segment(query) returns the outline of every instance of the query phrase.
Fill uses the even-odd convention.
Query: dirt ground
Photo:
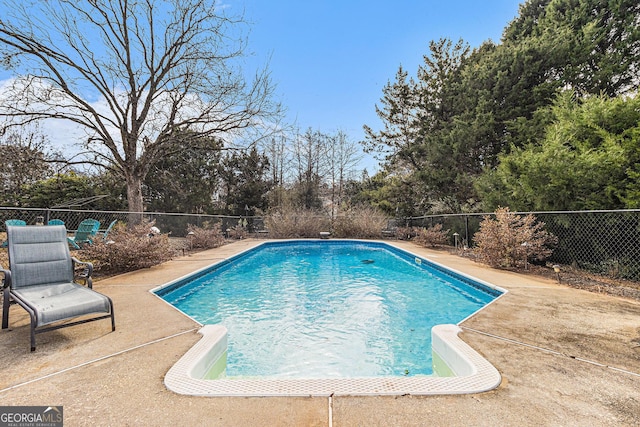
[[[581,289],[596,293],[612,295],[640,300],[640,283],[621,279],[610,278],[594,274],[576,269],[569,266],[562,266],[560,273],[555,273],[553,269],[549,267],[531,266],[528,271],[519,271],[520,274],[531,274],[557,281],[559,276],[560,283],[577,289]]]

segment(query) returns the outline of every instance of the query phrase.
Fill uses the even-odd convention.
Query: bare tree
[[[3,158],[0,164],[0,202],[4,205],[17,205],[22,187],[50,177],[55,174],[52,162],[55,158],[55,154],[46,151],[46,139],[37,126],[30,126],[13,129],[5,134],[0,139],[0,150]]]
[[[287,146],[285,136],[280,136],[277,138],[272,138],[269,144],[264,147],[265,154],[269,160],[271,167],[271,179],[274,185],[283,187],[285,179],[285,167],[288,163],[287,154]]]
[[[303,207],[307,209],[317,209],[322,207],[322,202],[320,198],[320,188],[326,177],[327,165],[328,137],[319,131],[314,131],[310,128],[302,135],[298,135],[294,140],[291,148],[294,167],[296,171],[296,180],[295,184],[298,202]]]
[[[347,180],[352,179],[359,161],[363,158],[361,151],[357,143],[348,140],[348,136],[342,131],[338,131],[336,134],[329,137],[328,158],[331,183],[332,218],[340,207],[344,194],[344,186]]]
[[[7,120],[3,127],[21,125],[43,119],[59,119],[72,122],[86,130],[87,138],[81,143],[87,155],[81,161],[112,170],[126,180],[129,211],[143,212],[142,183],[151,166],[159,159],[172,155],[183,145],[175,144],[175,135],[192,132],[194,145],[212,135],[231,143],[240,131],[279,114],[280,108],[272,99],[273,87],[266,69],[258,72],[250,83],[245,80],[237,60],[245,55],[246,42],[242,34],[243,18],[226,15],[217,0],[37,0],[0,0],[0,63],[18,75],[0,97],[0,116]]]
[[[270,197],[270,206],[281,208],[284,201],[284,197],[286,174],[288,170],[290,161],[286,138],[284,134],[280,134],[271,138],[268,144],[264,144],[263,150],[269,161],[270,166],[272,187]]]

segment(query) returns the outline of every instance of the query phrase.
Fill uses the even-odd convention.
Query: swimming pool
[[[422,376],[431,374],[432,360],[431,328],[437,324],[458,323],[500,295],[502,291],[381,242],[323,240],[319,241],[288,241],[266,242],[256,248],[156,290],[156,294],[202,324],[222,324],[228,329],[228,352],[225,351],[227,378],[320,378]]]

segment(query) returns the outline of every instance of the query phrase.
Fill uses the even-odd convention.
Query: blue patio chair
[[[100,221],[93,219],[90,218],[83,221],[84,222],[93,222],[93,227],[92,231],[95,236],[98,232],[100,227]]]
[[[67,242],[67,233],[64,226],[43,226],[12,227],[7,227],[9,263],[9,270],[0,269],[0,273],[4,274],[3,286],[4,290],[2,329],[8,328],[10,304],[17,303],[29,313],[31,326],[31,351],[36,350],[35,334],[97,320],[111,318],[112,332],[115,328],[113,304],[109,297],[92,290],[92,264],[81,262],[71,256]],[[80,277],[75,277],[76,266],[84,267]],[[85,315],[94,315],[72,322],[66,321]],[[75,279],[82,279],[83,284],[77,283]]]
[[[26,222],[24,220],[14,219],[10,219],[5,221],[5,225],[6,227],[11,226],[26,226]],[[0,248],[6,248],[8,244],[9,243],[5,240],[0,244]]]
[[[80,249],[85,244],[91,244],[93,238],[97,233],[99,229],[100,222],[94,219],[85,219],[79,224],[77,229],[75,232],[73,237],[69,237],[67,238],[69,245],[76,249]]]
[[[107,239],[109,233],[113,228],[118,221],[119,220],[115,220],[113,221],[112,221],[102,235],[103,239]]]
[[[57,219],[52,219],[47,222],[47,225],[65,225],[65,223],[63,220]]]

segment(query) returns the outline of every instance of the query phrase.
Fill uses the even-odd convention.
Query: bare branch
[[[281,113],[279,105],[272,101],[273,89],[267,70],[257,72],[253,81],[246,82],[237,60],[245,54],[246,41],[242,36],[243,18],[227,16],[215,0],[93,0],[85,3],[72,0],[27,1],[21,0],[1,0],[0,5],[0,58],[15,69],[16,79],[0,97],[0,115],[6,122],[3,127],[46,119],[67,120],[85,129],[90,137],[79,143],[85,148],[83,162],[119,171],[128,184],[130,210],[142,209],[140,185],[151,165],[172,151],[175,140],[172,135],[178,130],[221,139],[231,144],[240,131],[277,117]]]

